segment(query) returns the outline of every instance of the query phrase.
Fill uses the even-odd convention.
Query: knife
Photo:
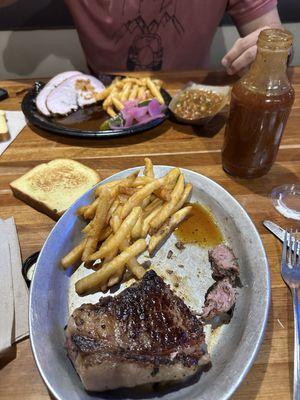
[[[285,231],[285,230],[273,222],[268,220],[264,220],[263,223],[264,226],[272,233],[282,242],[284,241]],[[295,239],[294,235],[293,237],[292,235],[292,241],[296,240]],[[297,254],[300,253],[300,248],[297,252]],[[288,240],[289,238],[289,233],[287,236]]]

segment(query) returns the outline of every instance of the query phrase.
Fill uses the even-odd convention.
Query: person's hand
[[[251,64],[254,60],[256,56],[257,50],[257,42],[259,34],[262,30],[270,28],[269,26],[265,26],[258,29],[246,36],[237,40],[233,46],[223,58],[221,62],[224,67],[226,68],[226,72],[230,75],[237,74],[241,76],[246,72]]]

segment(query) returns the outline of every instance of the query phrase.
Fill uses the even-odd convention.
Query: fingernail
[[[226,58],[223,58],[221,62],[224,67],[227,68],[228,66],[228,62]]]

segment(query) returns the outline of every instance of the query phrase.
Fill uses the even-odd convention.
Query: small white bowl
[[[225,107],[225,105],[229,103],[230,99],[231,87],[229,86],[214,86],[201,84],[197,84],[193,82],[189,82],[186,86],[173,96],[172,100],[169,104],[169,108],[178,121],[188,124],[195,125],[203,125],[207,123],[217,114]],[[215,92],[217,94],[223,94],[223,99],[215,113],[205,117],[197,118],[184,118],[178,115],[174,110],[178,99],[182,92],[183,92],[196,89],[203,90]]]

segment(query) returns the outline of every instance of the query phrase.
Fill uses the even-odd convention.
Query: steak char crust
[[[180,298],[176,296],[158,275],[153,271],[148,271],[141,281],[124,290],[115,297],[108,296],[103,298],[96,304],[85,304],[75,310],[68,323],[66,344],[69,356],[73,363],[86,389],[100,391],[122,387],[129,387],[153,382],[182,380],[194,374],[200,367],[209,363],[209,358],[206,351],[205,338],[202,324]]]

